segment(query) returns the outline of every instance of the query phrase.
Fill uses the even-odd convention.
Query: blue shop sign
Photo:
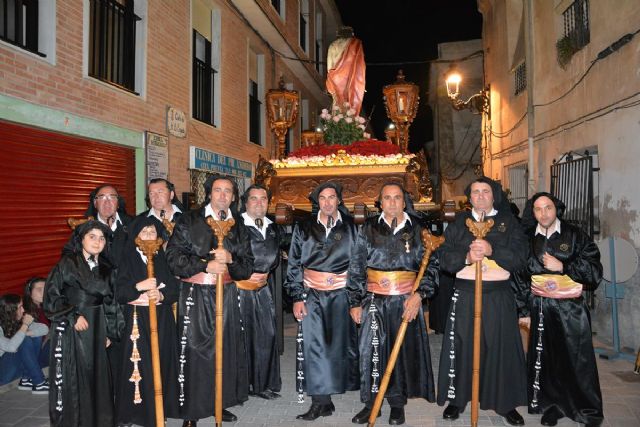
[[[191,146],[190,149],[190,168],[212,172],[217,172],[238,177],[251,178],[253,170],[253,163],[237,159],[207,150]]]

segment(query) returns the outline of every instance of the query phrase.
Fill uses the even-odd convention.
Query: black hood
[[[422,215],[416,211],[414,206],[412,197],[410,193],[406,191],[402,185],[396,182],[389,181],[391,182],[386,182],[381,186],[379,195],[375,202],[375,207],[379,209],[380,213],[382,213],[381,202],[380,196],[383,188],[390,185],[398,186],[402,190],[405,206],[404,211],[411,215],[412,215],[422,219]]]
[[[522,217],[522,226],[527,233],[535,229],[537,225],[537,221],[535,218],[533,211],[533,205],[537,199],[544,196],[549,198],[554,204],[556,208],[556,217],[561,220],[566,210],[566,205],[560,200],[558,198],[547,192],[538,192],[531,197],[527,202],[524,209]]]
[[[473,183],[486,183],[491,187],[493,195],[493,208],[502,213],[511,213],[511,208],[506,194],[502,188],[501,184],[485,176],[481,176],[472,181],[465,189],[464,193],[469,201],[470,202],[471,187]]]
[[[101,222],[97,220],[90,220],[78,226],[74,229],[72,236],[72,251],[76,254],[82,253],[83,246],[82,245],[82,241],[85,235],[91,230],[96,229],[102,231],[104,236],[107,241],[111,238],[111,231],[106,225]],[[106,251],[106,245],[105,248]]]
[[[308,198],[312,205],[312,215],[317,215],[319,208],[319,194],[324,190],[328,188],[333,188],[336,192],[338,200],[338,209],[342,215],[351,216],[350,212],[344,205],[342,194],[342,186],[339,182],[333,181],[328,181],[319,185],[309,194]]]

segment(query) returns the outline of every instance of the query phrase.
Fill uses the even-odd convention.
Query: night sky
[[[433,139],[433,128],[430,108],[426,105],[429,64],[374,65],[383,62],[401,62],[424,61],[437,58],[437,43],[467,40],[481,38],[482,16],[478,11],[476,0],[335,0],[344,24],[353,27],[355,36],[363,41],[366,64],[366,93],[364,99],[362,116],[368,117],[373,109],[371,125],[375,138],[385,140],[384,130],[390,122],[386,115],[382,93],[383,86],[394,82],[398,69],[402,68],[407,80],[419,85],[421,100],[417,116],[410,129],[410,151],[414,152],[422,148],[423,142]]]

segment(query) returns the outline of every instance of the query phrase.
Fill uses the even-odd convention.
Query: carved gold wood
[[[68,226],[73,230],[80,225],[85,223],[90,220],[96,219],[92,216],[88,216],[90,217],[77,219],[73,218],[68,218],[67,221]]]

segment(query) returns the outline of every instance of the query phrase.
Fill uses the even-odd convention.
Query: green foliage
[[[565,36],[556,42],[557,56],[557,60],[560,67],[564,70],[569,63],[572,57],[579,49],[576,42],[574,38],[569,36]]]

